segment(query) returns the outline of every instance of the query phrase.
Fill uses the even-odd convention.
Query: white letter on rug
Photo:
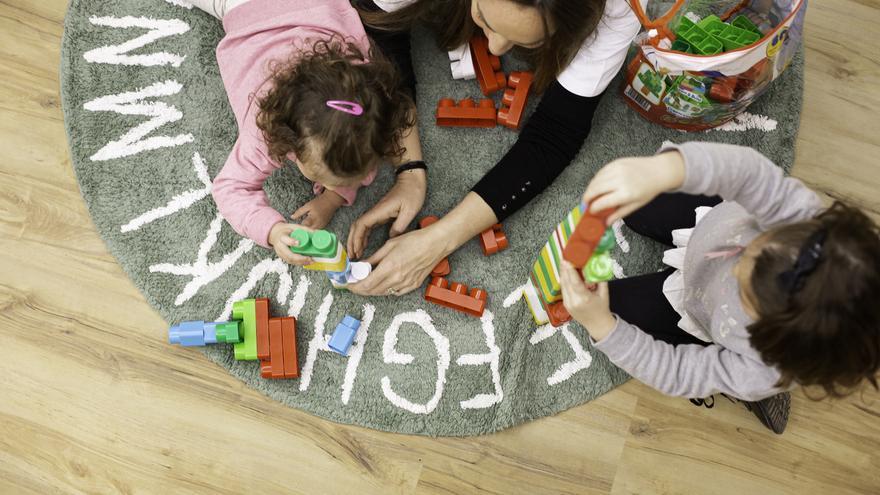
[[[471,366],[490,365],[495,394],[479,394],[469,399],[460,402],[460,408],[465,409],[478,409],[487,408],[501,402],[503,397],[499,367],[501,349],[495,343],[493,315],[490,311],[486,310],[481,318],[482,328],[489,352],[484,354],[468,354],[460,356],[455,363],[461,366],[469,365]]]
[[[411,363],[415,358],[411,355],[397,352],[395,348],[398,338],[398,332],[402,324],[406,322],[414,323],[420,327],[432,338],[437,352],[437,379],[435,383],[435,392],[432,398],[425,404],[415,404],[395,393],[391,386],[390,377],[384,376],[381,381],[383,392],[386,398],[396,406],[416,414],[428,414],[436,408],[442,395],[444,387],[446,374],[450,363],[450,347],[448,339],[436,330],[429,315],[421,309],[414,312],[404,313],[396,316],[386,331],[383,346],[383,354],[384,362],[388,364],[400,364],[405,365]]]
[[[228,253],[217,263],[209,263],[207,259],[208,254],[216,242],[224,219],[218,214],[211,223],[205,238],[200,245],[196,261],[191,264],[181,264],[177,265],[166,263],[151,265],[148,270],[152,273],[165,273],[183,276],[191,276],[192,278],[175,300],[175,305],[179,306],[194,296],[204,286],[218,278],[236,263],[242,256],[253,248],[254,244],[251,239],[241,239],[236,250],[232,253]],[[226,315],[231,309],[231,302],[222,314]],[[288,279],[291,277],[285,272]]]
[[[89,18],[90,23],[97,26],[103,26],[126,29],[131,28],[140,28],[149,30],[144,34],[121,44],[99,47],[85,52],[83,56],[88,62],[118,65],[141,66],[146,67],[168,65],[178,67],[185,61],[185,56],[173,54],[164,51],[141,55],[127,55],[132,51],[165,37],[183,34],[190,30],[190,26],[184,21],[177,19],[152,19],[144,17],[100,17],[94,16]]]
[[[198,152],[194,152],[192,159],[192,163],[198,178],[204,187],[183,192],[175,196],[164,206],[153,209],[133,219],[129,222],[121,227],[121,231],[124,233],[137,230],[143,226],[163,217],[169,216],[177,212],[187,208],[196,202],[206,197],[210,194],[212,185],[208,173],[206,165]]]
[[[193,134],[180,134],[176,136],[156,136],[144,139],[151,132],[166,124],[180,120],[183,115],[176,107],[160,102],[145,102],[146,99],[174,95],[180,92],[182,85],[175,81],[156,82],[148,87],[136,91],[100,97],[84,104],[84,109],[95,112],[109,111],[122,115],[137,115],[151,117],[151,119],[136,126],[123,135],[118,140],[110,142],[89,158],[93,161],[102,161],[134,155],[146,151],[177,146],[194,141]]]
[[[568,322],[561,327],[557,328],[549,324],[541,326],[535,331],[530,339],[530,343],[533,345],[537,344],[555,334],[557,330],[561,333],[572,349],[575,355],[574,359],[561,365],[547,380],[548,384],[552,386],[563,382],[567,380],[577,372],[587,368],[591,365],[592,357],[589,352],[584,349],[576,337],[570,332]]]
[[[193,8],[193,5],[189,2],[185,0],[164,0],[168,3],[185,8],[185,9],[190,10]]]
[[[279,277],[279,284],[276,296],[276,302],[280,305],[285,304],[293,285],[292,278],[289,273],[289,266],[282,260],[278,258],[266,258],[253,266],[245,282],[240,286],[230,295],[222,312],[218,318],[218,322],[231,315],[234,302],[246,299],[249,294],[257,284],[261,280],[271,273],[276,273]]]

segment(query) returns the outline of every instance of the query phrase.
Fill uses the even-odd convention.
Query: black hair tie
[[[827,236],[827,230],[821,228],[810,236],[800,250],[796,261],[793,267],[789,270],[783,272],[778,275],[778,283],[783,290],[791,296],[801,290],[805,284],[807,277],[813,273],[822,260],[823,246]]]

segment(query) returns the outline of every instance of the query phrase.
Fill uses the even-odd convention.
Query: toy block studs
[[[477,80],[484,95],[488,96],[506,86],[506,79],[503,72],[501,72],[501,65],[499,57],[491,54],[488,49],[488,41],[484,35],[478,34],[471,39],[470,43],[470,47]]]
[[[328,344],[330,349],[344,356],[347,356],[361,323],[359,320],[348,315],[346,315],[342,321],[337,326]]]
[[[444,277],[450,274],[451,270],[448,258],[445,257],[432,269],[431,274],[432,277]],[[419,223],[419,228],[425,228],[438,220],[438,217],[434,216],[428,216],[421,219]]]
[[[451,283],[444,278],[440,277],[434,277],[427,288],[424,297],[427,301],[477,317],[481,317],[485,309],[487,298],[487,293],[481,289],[473,288],[468,293],[468,287],[460,283],[455,282]]]
[[[459,80],[464,79],[474,79],[476,76],[475,69],[469,44],[465,43],[456,49],[448,52],[449,58],[451,63],[450,66],[453,79]]]
[[[522,122],[522,118],[528,99],[531,83],[532,85],[532,74],[528,72],[514,72],[510,75],[508,83],[509,89],[505,90],[502,100],[502,105],[497,114],[497,123],[513,129],[520,129]]]
[[[481,233],[480,238],[481,247],[484,255],[489,256],[505,249],[508,247],[508,241],[506,236],[502,229],[502,225],[499,223]]]
[[[481,99],[478,106],[472,99],[463,99],[457,105],[452,99],[446,98],[439,101],[436,113],[436,125],[444,127],[466,127],[489,128],[496,126],[496,115],[494,101],[490,99]]]
[[[336,254],[337,243],[336,236],[329,232],[321,230],[313,232],[309,232],[303,229],[297,229],[289,235],[298,242],[298,245],[290,248],[294,253],[309,257],[327,258],[332,257]]]

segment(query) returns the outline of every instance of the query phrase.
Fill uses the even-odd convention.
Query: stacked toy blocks
[[[444,277],[450,274],[451,270],[448,258],[443,258],[433,269],[431,272],[431,277]],[[439,220],[437,216],[429,216],[421,219],[419,223],[419,228],[425,228]]]
[[[328,343],[328,347],[332,350],[346,357],[362,322],[353,317],[346,315],[335,329]]]
[[[457,105],[453,99],[445,98],[439,101],[435,116],[437,125],[447,127],[466,127],[487,128],[496,127],[496,113],[493,100],[489,99],[481,99],[478,107],[474,100],[469,98],[461,100]]]
[[[672,45],[673,50],[703,55],[713,55],[751,45],[758,41],[762,35],[760,30],[746,16],[738,16],[730,23],[724,23],[718,16],[712,15],[701,20],[697,23],[686,17],[681,18],[675,30],[677,38]]]
[[[587,282],[595,283],[610,280],[613,276],[613,264],[609,252],[615,244],[613,230],[605,227],[606,220],[611,211],[605,211],[595,215],[590,213],[584,203],[573,209],[555,230],[534,264],[530,279],[524,291],[524,296],[537,324],[542,325],[548,322],[557,327],[569,320],[570,316],[563,306],[559,278],[559,268],[561,260],[565,259],[579,269]]]
[[[506,235],[503,231],[502,224],[498,223],[481,233],[480,237],[479,237],[482,250],[485,256],[489,256],[505,249],[508,247],[508,241]]]
[[[498,110],[497,117],[498,123],[507,127],[514,129],[520,129],[522,122],[522,118],[528,99],[530,89],[532,82],[532,74],[528,72],[512,72],[508,80],[509,89],[505,90],[502,100],[502,107]]]
[[[501,70],[500,58],[490,53],[488,49],[488,41],[484,35],[478,34],[473,37],[470,42],[470,46],[472,58],[477,80],[484,95],[488,96],[506,86],[506,79],[504,74]]]
[[[269,299],[261,298],[237,301],[233,304],[232,321],[207,323],[202,321],[184,322],[169,328],[169,343],[187,346],[201,346],[218,343],[233,343],[235,360],[254,361],[259,360],[261,364],[261,375],[265,378],[298,378],[298,363],[296,343],[296,323],[293,317],[269,317]]]
[[[291,233],[291,237],[297,241],[298,245],[290,248],[292,252],[313,258],[313,263],[303,267],[309,270],[324,271],[335,288],[344,288],[349,284],[362,280],[370,274],[372,267],[366,262],[350,262],[346,252],[337,238],[335,234],[322,230],[310,232],[300,228]]]
[[[477,317],[481,317],[485,309],[487,298],[487,294],[483,289],[474,288],[469,291],[467,286],[456,282],[451,283],[442,277],[434,277],[426,290],[424,297],[427,301]]]

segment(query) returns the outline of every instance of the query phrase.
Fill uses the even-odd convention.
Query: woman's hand
[[[587,329],[593,339],[598,342],[607,336],[616,327],[616,320],[609,308],[610,304],[609,299],[608,284],[604,282],[597,284],[594,289],[589,288],[578,274],[575,268],[567,261],[563,260],[560,269],[560,284],[563,296],[563,304],[570,314]]]
[[[372,273],[364,280],[347,286],[351,292],[361,295],[375,296],[388,295],[403,295],[419,287],[437,263],[452,251],[446,247],[442,237],[443,231],[434,227],[439,224],[436,223],[426,228],[413,231],[388,240],[383,247],[366,260],[375,267]]]
[[[311,264],[313,260],[309,257],[299,255],[292,252],[289,248],[297,245],[297,242],[289,236],[294,230],[301,229],[311,231],[312,229],[301,225],[279,222],[274,225],[270,231],[268,242],[274,249],[279,258],[289,264],[301,266]]]
[[[625,217],[642,207],[661,193],[678,189],[683,184],[685,171],[684,159],[678,151],[672,151],[650,157],[622,158],[609,163],[599,170],[589,184],[583,196],[583,201],[589,205],[590,211],[596,213],[611,207],[617,209],[608,217],[608,224]]]
[[[394,238],[405,232],[408,226],[420,211],[425,200],[427,185],[427,177],[425,171],[420,169],[404,171],[398,176],[394,185],[384,197],[372,208],[355,221],[351,226],[347,241],[347,251],[352,258],[356,259],[362,256],[371,230],[394,219],[389,233],[390,237]]]

